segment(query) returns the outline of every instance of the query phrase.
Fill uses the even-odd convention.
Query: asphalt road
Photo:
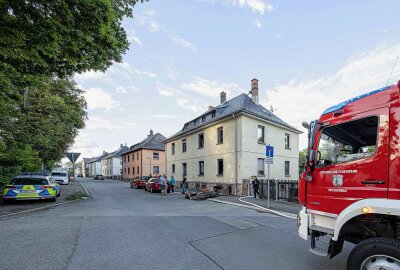
[[[232,206],[206,201],[192,201],[184,199],[182,195],[169,195],[164,197],[141,190],[130,189],[128,184],[119,182],[84,180],[83,183],[93,195],[92,199],[69,204],[44,211],[6,219],[0,219],[0,269],[197,269],[325,269],[345,269],[348,250],[332,260],[308,253],[309,243],[298,237],[295,221],[240,207]]]

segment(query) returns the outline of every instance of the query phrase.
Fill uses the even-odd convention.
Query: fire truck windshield
[[[364,158],[371,156],[376,152],[376,147],[378,127],[378,116],[373,116],[327,127],[323,129],[320,138],[318,149],[318,154],[317,167],[324,167],[333,164],[337,164]]]

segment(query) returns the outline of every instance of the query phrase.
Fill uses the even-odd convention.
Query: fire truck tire
[[[371,238],[363,241],[356,245],[351,252],[348,258],[347,263],[347,270],[351,270],[388,269],[400,269],[400,241],[392,239],[384,238]]]

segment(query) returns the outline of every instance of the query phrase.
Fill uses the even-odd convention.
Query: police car
[[[10,201],[21,200],[49,200],[55,202],[56,198],[60,196],[60,185],[53,180],[50,176],[40,175],[32,175],[21,175],[16,177],[11,180],[9,184],[4,187],[2,195],[3,195],[3,202],[6,203]]]

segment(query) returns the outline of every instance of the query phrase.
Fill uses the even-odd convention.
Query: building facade
[[[137,176],[144,176],[166,174],[166,167],[165,146],[163,142],[166,138],[159,133],[153,134],[153,130],[150,130],[150,133],[147,138],[142,141],[141,142],[131,146],[129,151],[122,155],[122,174],[124,180],[128,180],[132,179]]]
[[[102,173],[102,161],[108,154],[107,152],[103,151],[103,152],[100,156],[96,157],[95,157],[91,160],[89,164],[90,168],[90,176],[92,177],[97,175],[101,175]]]
[[[266,145],[274,146],[274,162],[270,167],[270,178],[279,179],[298,180],[298,163],[299,143],[298,136],[301,132],[286,123],[258,103],[258,80],[252,79],[251,99],[246,93],[227,101],[225,92],[221,92],[221,104],[216,107],[210,107],[207,112],[184,125],[183,129],[166,140],[167,172],[168,177],[172,175],[179,181],[185,176],[192,187],[196,189],[217,187],[222,189],[224,193],[241,194],[243,179],[249,179],[253,176],[260,178],[266,178],[267,174],[266,155]]]
[[[121,144],[119,148],[102,159],[102,173],[104,177],[109,178],[118,178],[122,176],[122,155],[130,150],[126,145]]]

